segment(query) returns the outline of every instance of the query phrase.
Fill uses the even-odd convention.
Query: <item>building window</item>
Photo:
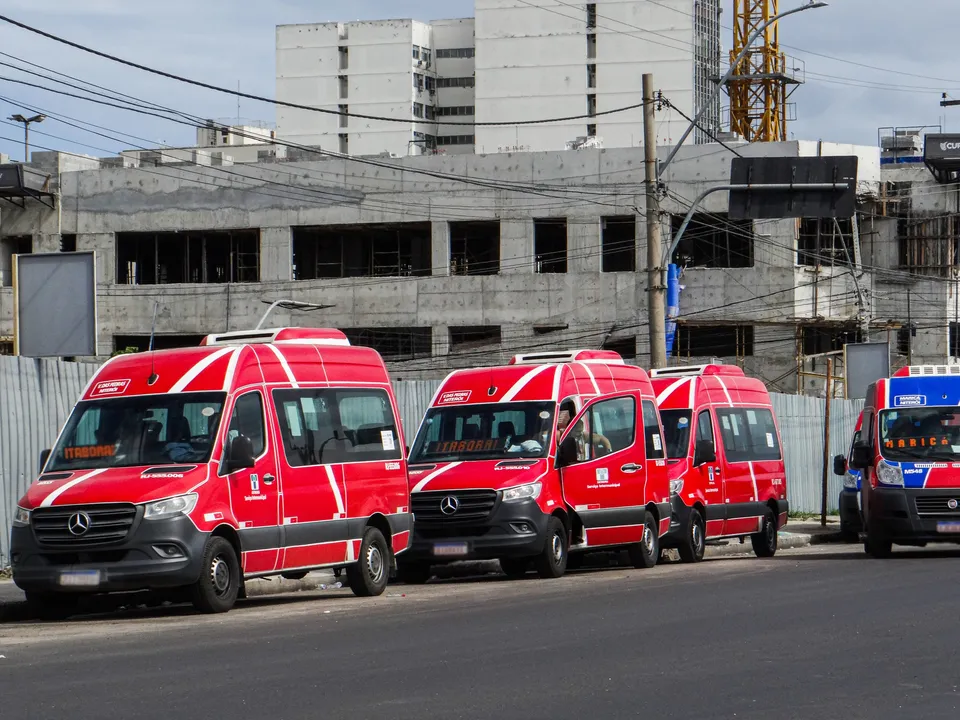
[[[60,249],[61,252],[76,252],[77,248],[77,238],[76,234],[61,234]]]
[[[430,68],[432,64],[432,51],[428,48],[424,47],[421,51],[421,60],[426,67]]]
[[[543,218],[534,220],[534,231],[535,273],[567,273],[567,218]]]
[[[205,335],[189,334],[156,334],[154,338],[153,346],[155,350],[186,348],[199,346]],[[114,352],[144,352],[150,349],[150,335],[142,334],[138,335],[114,335]]]
[[[597,133],[597,124],[587,124],[587,137],[596,137]]]
[[[338,110],[341,114],[339,116],[339,127],[344,128],[348,127],[349,111],[349,106],[345,104],[341,104],[338,106]]]
[[[950,356],[956,358],[960,357],[960,323],[955,322],[951,322],[949,326],[949,350]]]
[[[413,59],[419,60],[420,58],[420,46],[416,45],[412,45],[412,55]]]
[[[397,361],[431,357],[432,351],[432,329],[428,327],[416,327],[396,328],[386,327],[378,328],[368,327],[366,328],[346,328],[342,330],[352,344],[373,348],[386,360]]]
[[[427,120],[435,120],[437,116],[436,107],[432,105],[425,105],[425,116]]]
[[[899,355],[905,356],[909,356],[911,352],[912,339],[915,335],[915,329],[909,326],[898,328],[896,341],[897,343],[896,350]]]
[[[617,352],[624,360],[635,360],[637,356],[637,344],[635,335],[630,337],[615,339],[609,339],[603,342],[602,349],[604,350]]]
[[[677,332],[673,355],[678,357],[693,358],[726,357],[745,357],[754,355],[754,327],[747,325],[717,325],[703,326],[683,324],[677,326]]]
[[[440,136],[436,139],[439,146],[461,145],[472,145],[475,141],[475,135],[459,135],[455,136]]]
[[[602,272],[634,272],[636,268],[636,220],[634,216],[624,216],[620,217],[604,217],[601,221]]]
[[[5,355],[13,355],[14,349],[14,343],[12,337],[6,336],[0,336],[0,356]]]
[[[0,237],[0,287],[12,287],[13,259],[13,255],[22,254],[32,254],[32,236],[28,235],[21,235],[19,236],[12,236]]]
[[[588,64],[587,69],[587,89],[595,89],[597,86],[597,68],[596,64]]]
[[[500,269],[500,221],[451,221],[450,226],[450,271],[452,275],[497,275]]]
[[[436,59],[456,59],[473,58],[475,55],[475,48],[436,49]]]
[[[597,112],[597,96],[594,94],[587,94],[587,113],[589,117],[595,117]]]
[[[597,55],[597,38],[596,34],[591,33],[587,35],[587,59],[596,59]]]
[[[251,230],[170,232],[162,233],[130,232],[116,234],[118,284],[137,285],[149,285],[183,283],[197,284],[216,283],[259,282],[260,240],[260,229]]]
[[[382,276],[399,277],[427,275],[431,274],[431,223],[393,223],[380,225],[374,224],[307,227],[293,227],[293,280],[311,280],[324,278],[375,277]]]
[[[431,95],[435,94],[436,86],[436,78],[433,76],[427,75],[429,76],[425,76],[425,88]]]
[[[861,343],[861,334],[859,329],[830,326],[803,325],[800,330],[801,336],[801,351],[804,356],[817,355],[830,352],[842,351],[844,344]]]
[[[339,57],[339,70],[348,70],[348,48],[344,46],[340,46],[338,49]]]
[[[461,350],[491,345],[500,345],[502,340],[501,326],[461,326],[449,328],[449,343],[450,350]]]
[[[475,87],[475,79],[472,75],[468,77],[459,77],[437,78],[437,88],[471,88]]]
[[[728,268],[739,268],[752,267],[754,263],[753,223],[749,220],[730,221],[725,213],[695,214],[673,256],[672,262],[685,267]],[[677,235],[683,220],[681,216],[675,215],[671,217],[673,237]]]
[[[413,114],[415,118],[424,119],[425,115],[424,103],[413,103]]]
[[[347,133],[341,133],[338,135],[339,153],[345,155],[349,154],[349,137]]]
[[[850,266],[854,259],[853,226],[851,218],[843,218],[835,220],[831,218],[802,218],[799,222],[797,264],[804,266]]]
[[[418,73],[413,73],[413,85],[415,89],[419,92],[423,92],[425,88],[425,75]]]
[[[442,117],[449,116],[471,116],[475,115],[475,106],[453,106],[449,107],[437,107],[437,115]]]
[[[414,131],[413,135],[414,139],[413,142],[422,146],[424,150],[436,150],[437,146],[437,138],[435,135]]]
[[[348,78],[344,75],[338,76],[339,99],[348,99]]]

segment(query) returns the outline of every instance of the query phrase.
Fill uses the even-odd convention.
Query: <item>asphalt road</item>
[[[183,607],[121,612],[54,624],[19,622],[0,625],[0,715],[6,720],[21,718],[271,718],[511,719],[618,718],[824,718],[853,719],[958,717],[960,636],[956,584],[960,551],[900,551],[889,561],[869,560],[858,549],[821,546],[783,553],[767,562],[750,557],[707,561],[697,566],[667,565],[644,571],[615,569],[577,572],[557,581],[454,581],[420,587],[391,586],[384,597],[361,601],[340,590],[247,601],[225,616],[197,616]]]

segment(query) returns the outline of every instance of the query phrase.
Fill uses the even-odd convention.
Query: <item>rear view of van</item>
[[[777,550],[779,529],[787,523],[788,507],[785,470],[779,431],[769,394],[762,381],[747,377],[738,366],[706,365],[652,370],[651,375],[665,432],[671,482],[672,520],[663,546],[677,548],[684,562],[697,562],[702,559],[706,541],[724,538],[749,538],[758,557],[772,557]]]

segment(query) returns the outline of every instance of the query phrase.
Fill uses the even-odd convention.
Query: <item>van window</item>
[[[220,413],[226,396],[222,393],[184,393],[125,397],[81,402],[76,407],[65,425],[61,438],[46,467],[46,471],[57,471],[167,464],[200,463],[208,461],[219,426]]]
[[[598,402],[589,408],[590,426],[594,435],[594,446],[597,450],[598,455],[616,452],[626,449],[634,444],[636,432],[636,407],[634,397],[622,397]],[[609,448],[605,445],[604,439],[609,442]],[[659,443],[659,427],[657,427],[658,439]],[[599,448],[597,442],[604,447]]]
[[[717,413],[726,459],[731,462],[740,462],[770,460],[781,460],[781,453],[776,428],[772,413],[769,409],[760,408],[752,409],[732,408],[734,409],[717,409]]]
[[[705,410],[698,414],[697,422],[696,443],[707,441],[715,444],[712,422],[709,410]]]
[[[642,405],[646,453],[647,459],[661,459],[665,457],[664,447],[661,435],[661,430],[657,412],[654,403],[648,400],[643,400]]]
[[[661,410],[660,415],[664,433],[667,455],[671,459],[677,459],[686,458],[690,444],[690,427],[691,411],[687,409],[679,410]]]
[[[401,459],[403,453],[393,411],[388,394],[383,389],[325,389],[275,390],[273,395],[277,410],[285,456],[292,467],[339,463],[364,462]]]
[[[266,446],[265,437],[265,426],[262,397],[259,392],[250,392],[239,397],[234,406],[227,437],[229,443],[240,434],[246,437],[252,442],[254,458],[263,454]]]
[[[516,403],[490,403],[429,408],[414,444],[410,457],[412,462],[432,462],[462,460],[490,460],[546,457],[552,436],[555,404],[550,402],[520,402]]]

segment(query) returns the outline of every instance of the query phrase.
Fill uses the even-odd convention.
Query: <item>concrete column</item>
[[[568,273],[598,273],[601,269],[601,231],[599,218],[568,218],[567,236]]]
[[[434,357],[447,356],[450,351],[450,337],[449,326],[445,325],[434,325],[432,329],[432,353]]]
[[[284,227],[262,228],[260,232],[260,282],[281,281],[292,281],[293,250],[292,245],[292,229],[289,225]]]
[[[501,220],[500,245],[500,274],[531,274],[535,272],[534,242],[534,223],[532,218],[509,219],[505,218]]]
[[[77,235],[77,252],[84,252],[95,251],[97,259],[97,279],[98,285],[112,285],[117,283],[117,269],[116,238],[114,233],[88,233]]]
[[[32,249],[33,253],[52,253],[60,251],[60,246],[61,236],[58,234],[33,234],[32,239]]]
[[[431,226],[432,231],[431,242],[432,266],[432,275],[437,276],[445,276],[450,274],[451,243],[450,240],[450,223],[447,221],[432,221]]]

